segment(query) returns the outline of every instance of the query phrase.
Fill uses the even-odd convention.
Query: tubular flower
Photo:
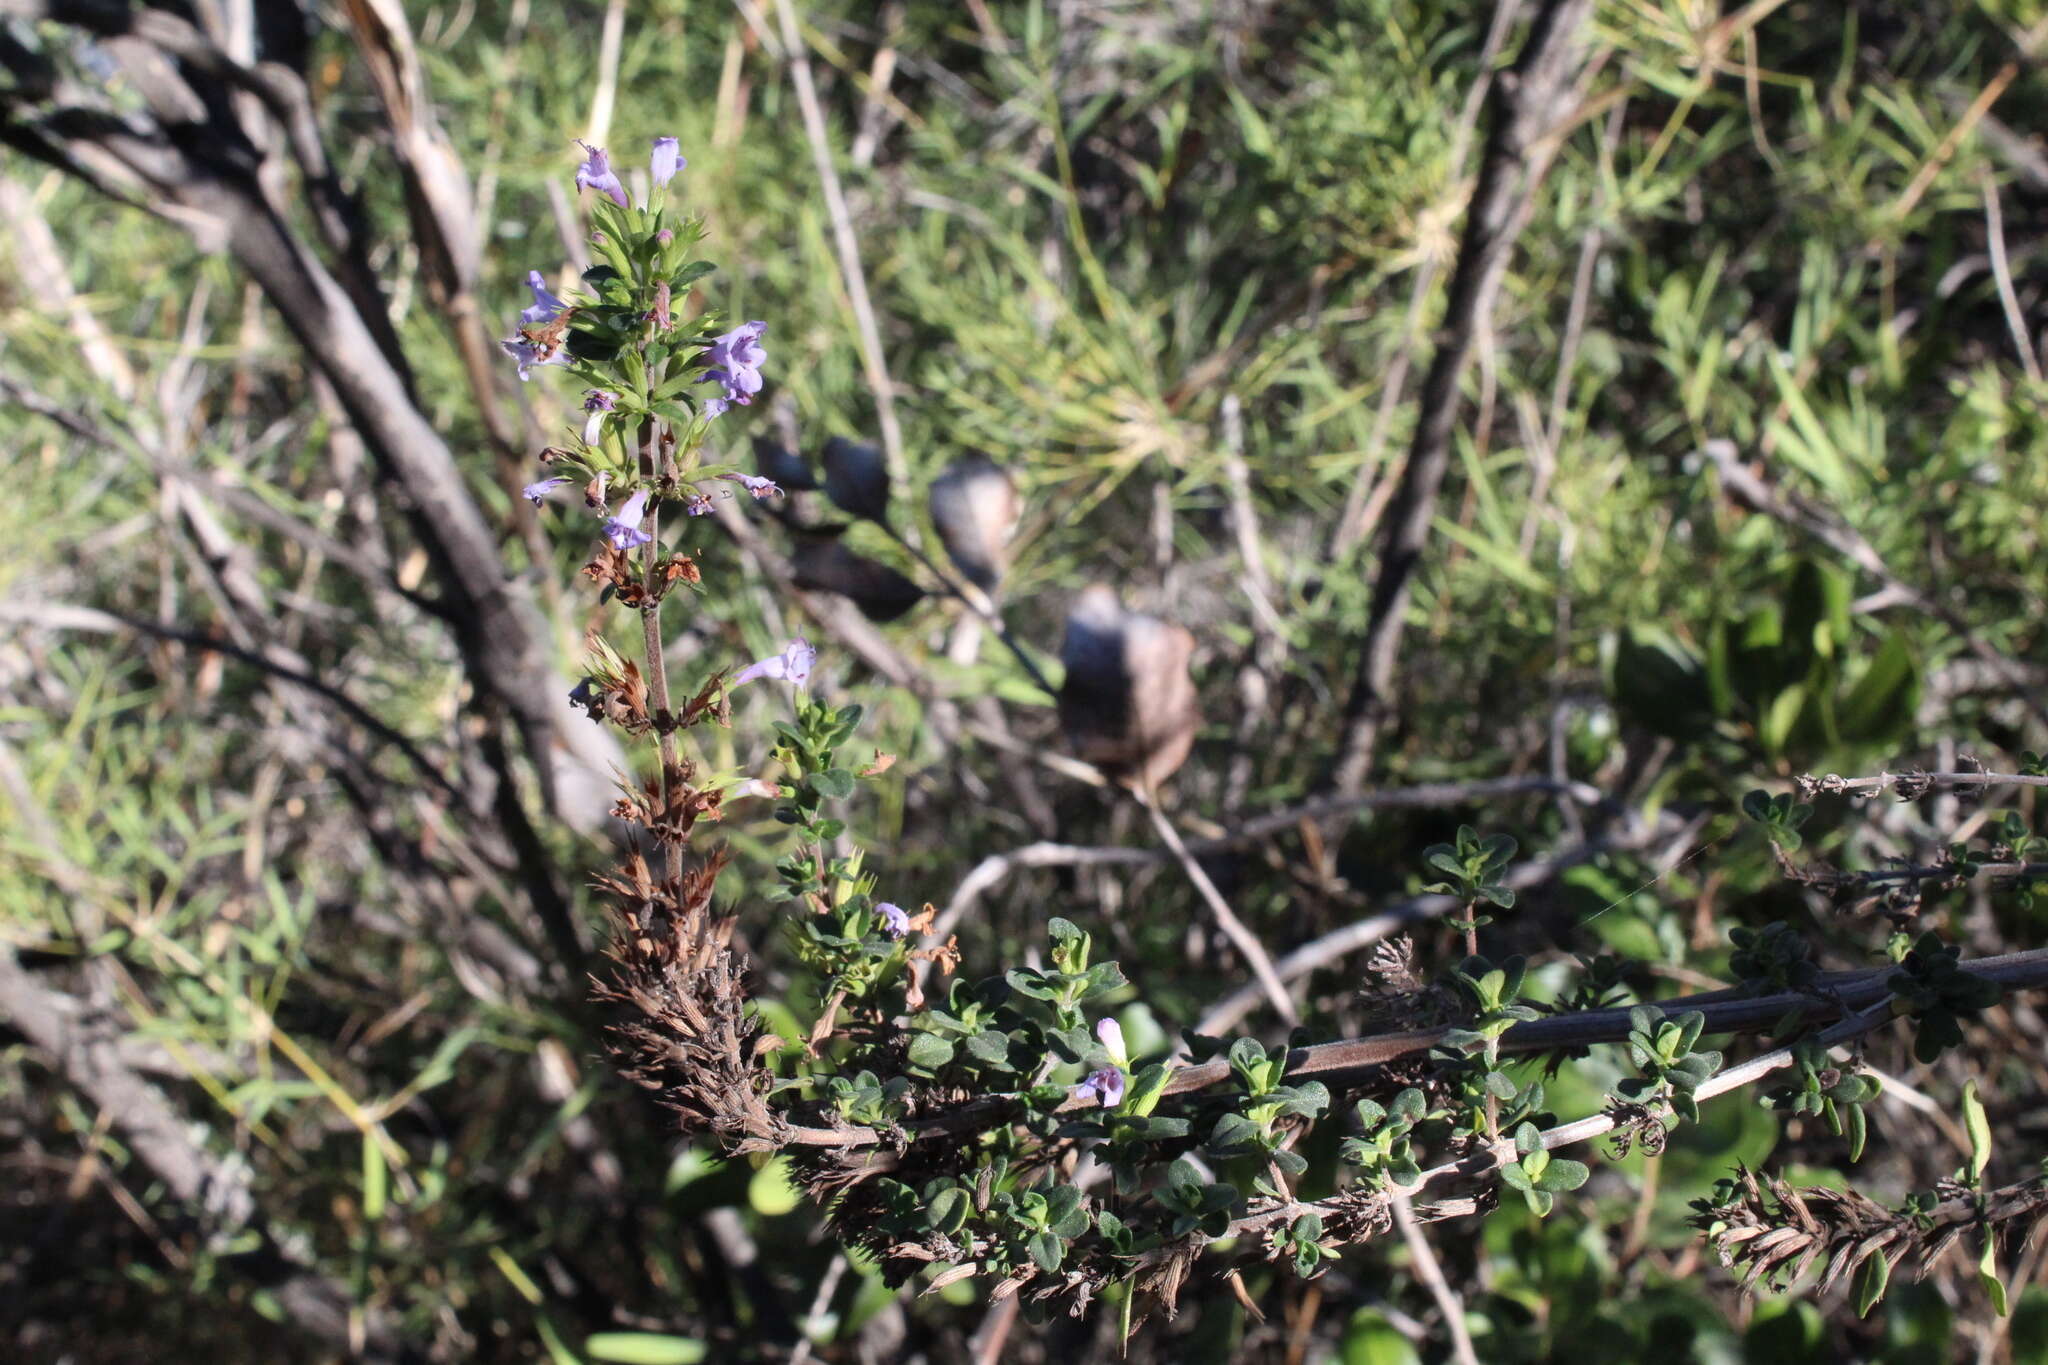
[[[657,187],[666,186],[677,172],[687,167],[687,161],[680,155],[678,138],[665,136],[653,139],[650,161],[650,176]]]
[[[523,335],[502,341],[500,348],[517,363],[520,380],[525,381],[530,380],[530,370],[535,367],[567,363],[567,358],[563,353],[559,343],[549,344],[538,343]]]
[[[530,370],[536,366],[568,363],[562,347],[571,310],[548,289],[542,272],[529,271],[527,283],[535,301],[520,314],[520,326],[515,336],[502,342],[501,347],[517,364],[522,382],[530,379]]]
[[[892,903],[878,903],[875,908],[880,918],[880,927],[889,937],[900,939],[909,931],[910,923],[908,914],[900,907]]]
[[[800,636],[793,639],[782,653],[750,664],[733,677],[730,685],[735,686],[758,679],[786,681],[796,688],[806,685],[817,656],[817,651],[804,637]]]
[[[615,410],[619,394],[599,389],[586,390],[583,408],[588,415],[583,433],[584,444],[595,444],[601,432],[605,414]]]
[[[539,507],[553,489],[571,482],[569,478],[557,476],[544,479],[524,486],[520,495],[530,501],[535,507]]]
[[[782,488],[772,480],[762,477],[735,472],[718,475],[717,477],[739,483],[757,500],[761,500],[782,494]]]
[[[723,394],[705,400],[701,409],[707,418],[719,416],[733,404],[748,405],[764,385],[760,370],[767,357],[760,341],[768,325],[762,321],[751,321],[714,339],[704,357],[707,365],[702,382],[716,382],[723,385]]]
[[[576,172],[575,183],[579,189],[588,188],[605,195],[621,208],[629,207],[629,200],[622,182],[610,167],[607,152],[602,148],[593,147],[579,140],[578,144],[586,150],[586,159]]]
[[[613,548],[621,551],[647,544],[652,538],[638,526],[644,514],[647,492],[640,489],[620,509],[618,515],[608,518],[603,525],[603,535]]]
[[[1113,1067],[1106,1067],[1092,1073],[1070,1091],[1071,1097],[1097,1103],[1103,1108],[1113,1108],[1121,1103],[1125,1090],[1125,1080],[1123,1072]]]
[[[1129,1060],[1120,1024],[1114,1018],[1106,1017],[1098,1022],[1095,1029],[1096,1035],[1111,1059],[1119,1067],[1128,1067]]]
[[[552,321],[565,310],[566,305],[547,288],[544,276],[537,270],[531,270],[527,278],[527,283],[534,296],[533,304],[521,312],[521,325],[530,325]]]

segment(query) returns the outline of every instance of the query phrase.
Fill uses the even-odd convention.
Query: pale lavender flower
[[[638,526],[643,517],[647,494],[644,489],[636,492],[620,509],[618,515],[607,519],[603,527],[603,535],[613,548],[621,551],[647,544],[652,538]]]
[[[1095,1031],[1097,1037],[1114,1063],[1120,1067],[1128,1066],[1129,1060],[1120,1024],[1114,1018],[1106,1017],[1098,1022]]]
[[[521,491],[521,496],[527,499],[536,507],[541,506],[546,497],[553,489],[571,482],[569,478],[557,476],[544,479],[524,486]]]
[[[666,186],[677,172],[687,166],[687,161],[680,155],[678,138],[665,136],[653,139],[650,163],[650,174],[656,186]]]
[[[717,477],[739,483],[757,500],[763,500],[769,497],[781,495],[784,491],[778,484],[768,478],[735,472],[718,475]]]
[[[711,499],[703,493],[693,492],[684,497],[683,510],[687,516],[699,516],[711,514],[714,509]]]
[[[615,410],[619,394],[599,389],[586,390],[583,408],[588,415],[583,434],[584,444],[595,444],[601,432],[605,414]]]
[[[800,636],[793,639],[782,653],[750,664],[732,679],[730,685],[735,686],[758,679],[786,681],[797,687],[805,686],[817,656],[815,649],[804,637]]]
[[[900,907],[892,903],[878,903],[875,908],[880,918],[880,927],[890,937],[900,939],[910,930],[910,919],[907,913]]]
[[[1122,1071],[1113,1067],[1106,1067],[1092,1073],[1069,1091],[1071,1097],[1097,1103],[1103,1108],[1114,1108],[1122,1102],[1125,1090],[1125,1078]]]
[[[763,386],[760,370],[767,357],[760,340],[768,325],[762,321],[752,321],[714,339],[704,357],[707,365],[702,382],[717,382],[723,385],[723,394],[705,399],[701,409],[707,418],[719,416],[733,404],[748,405]]]
[[[540,366],[566,364],[568,358],[560,346],[548,347],[538,346],[521,335],[501,342],[502,350],[517,363],[520,380],[529,381],[531,369]]]
[[[577,140],[586,152],[586,159],[576,172],[575,183],[579,189],[588,188],[605,195],[621,208],[629,207],[629,201],[623,184],[611,169],[606,151]]]
[[[568,306],[548,289],[544,277],[539,270],[529,271],[527,282],[535,301],[521,313],[521,324],[530,325],[552,321]]]

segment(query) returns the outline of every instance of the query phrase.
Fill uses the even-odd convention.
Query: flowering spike
[[[579,189],[588,188],[605,195],[621,208],[628,207],[630,202],[622,183],[610,167],[607,153],[603,148],[593,147],[579,140],[577,144],[586,150],[586,159],[576,172],[575,183]]]

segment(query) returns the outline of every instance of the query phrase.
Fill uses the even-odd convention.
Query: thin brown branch
[[[215,1234],[254,1228],[264,1240],[260,1257],[241,1258],[243,1265],[269,1261],[270,1288],[293,1327],[354,1359],[395,1362],[417,1355],[379,1313],[358,1320],[360,1306],[345,1285],[313,1270],[284,1251],[261,1223],[248,1167],[215,1158],[192,1139],[188,1124],[155,1087],[131,1071],[116,1034],[73,1027],[78,1017],[68,996],[45,987],[17,961],[12,947],[0,944],[0,1016],[49,1058],[57,1073],[112,1121],[126,1146],[194,1220]]]
[[[1300,1021],[1299,1013],[1273,966],[1270,956],[1260,941],[1234,912],[1153,799],[1140,795],[1140,800],[1156,832],[1178,862],[1219,926],[1245,959],[1266,998],[1283,1020],[1292,1026]]]
[[[1460,1365],[1479,1365],[1465,1321],[1463,1302],[1448,1282],[1428,1240],[1422,1233],[1406,1193],[1390,1192],[1390,1212],[1409,1252],[1415,1277],[1428,1290],[1443,1316],[1450,1342],[1452,1359]]]
[[[900,486],[907,482],[908,471],[901,432],[894,405],[894,391],[850,213],[833,161],[827,126],[817,93],[808,52],[789,0],[776,0],[777,17],[791,76],[832,227],[848,298],[855,317],[864,368],[876,406],[878,425],[891,479]]]
[[[1592,0],[1544,0],[1513,71],[1497,83],[1491,97],[1495,114],[1467,218],[1438,346],[1420,396],[1417,426],[1390,513],[1343,736],[1329,784],[1340,795],[1359,791],[1372,765],[1380,732],[1393,715],[1393,684],[1409,598],[1448,463],[1452,434],[1461,409],[1460,387],[1477,337],[1487,327],[1524,210],[1555,154],[1556,140],[1546,134],[1561,121],[1581,63],[1578,35]]]

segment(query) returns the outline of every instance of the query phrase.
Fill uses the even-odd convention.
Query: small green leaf
[[[928,1071],[936,1071],[950,1063],[954,1055],[954,1045],[948,1040],[930,1032],[919,1032],[912,1035],[907,1048],[907,1059],[912,1066]]]
[[[706,1358],[707,1348],[704,1343],[687,1338],[664,1334],[636,1332],[606,1332],[592,1335],[585,1339],[584,1352],[593,1360],[625,1365],[695,1365]]]
[[[1995,1230],[1986,1228],[1983,1248],[1978,1265],[1980,1284],[1998,1316],[2003,1317],[2008,1315],[2008,1302],[2005,1287],[1998,1275],[1995,1258],[1996,1248]]]
[[[1965,1085],[1962,1097],[1964,1124],[1971,1142],[1970,1175],[1972,1184],[1979,1184],[1990,1159],[1992,1139],[1987,1117],[1977,1091],[1977,1083],[1974,1078]]]
[[[1854,1300],[1858,1317],[1866,1317],[1874,1306],[1884,1298],[1888,1284],[1890,1264],[1882,1250],[1871,1254],[1859,1267],[1854,1284]]]

